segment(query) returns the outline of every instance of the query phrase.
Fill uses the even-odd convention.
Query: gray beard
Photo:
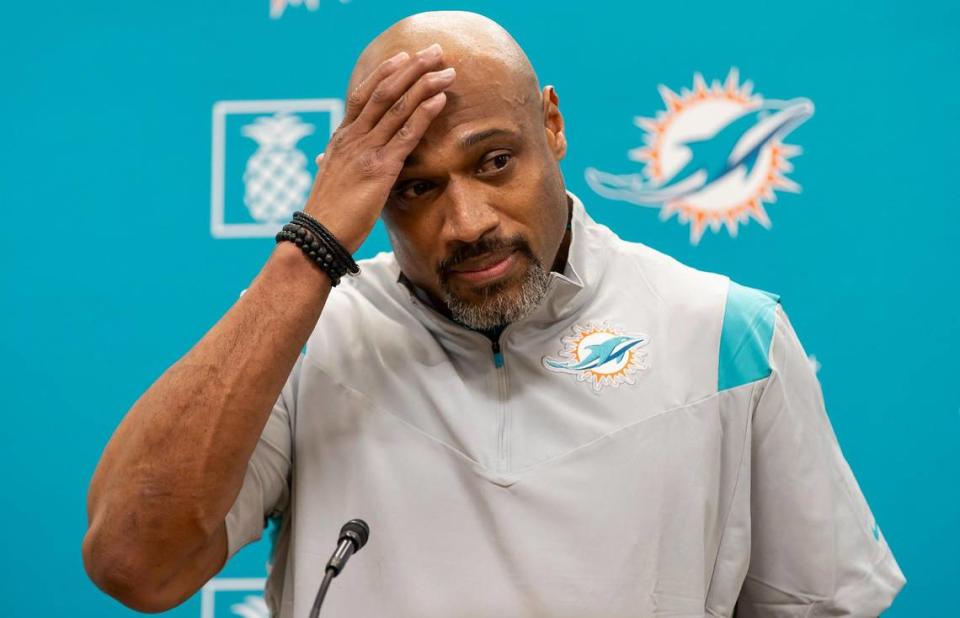
[[[452,294],[445,285],[443,289],[444,300],[455,321],[469,328],[477,330],[488,330],[498,328],[526,317],[538,307],[546,295],[550,280],[549,275],[538,262],[533,262],[528,269],[517,291],[505,292],[501,286],[495,284],[483,290],[481,300],[468,302]]]

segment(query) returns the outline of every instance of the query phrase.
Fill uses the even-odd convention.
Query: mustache
[[[520,233],[508,238],[501,237],[497,238],[483,238],[473,243],[461,243],[456,246],[451,253],[438,264],[437,272],[441,282],[446,282],[451,275],[453,269],[468,260],[497,252],[505,252],[509,250],[514,250],[524,255],[533,262],[538,262],[527,240]]]

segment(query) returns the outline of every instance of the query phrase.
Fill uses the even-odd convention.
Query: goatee
[[[466,327],[477,330],[488,330],[499,328],[528,316],[540,305],[547,293],[550,279],[548,274],[537,261],[532,261],[522,279],[516,290],[512,290],[505,284],[498,283],[487,286],[477,293],[478,298],[468,300],[454,294],[446,284],[443,285],[444,299],[453,319]]]
[[[444,301],[454,320],[470,329],[487,330],[498,328],[527,316],[537,308],[547,293],[550,277],[534,254],[525,238],[519,235],[510,238],[485,238],[471,244],[462,244],[437,267]],[[518,285],[511,281],[494,283],[472,291],[468,296],[456,293],[450,284],[455,272],[454,267],[470,259],[486,255],[501,253],[506,250],[512,250],[527,260],[528,266]]]

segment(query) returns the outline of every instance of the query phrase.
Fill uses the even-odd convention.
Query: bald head
[[[357,61],[350,78],[348,93],[354,89],[383,61],[404,50],[412,55],[433,43],[439,43],[443,49],[444,64],[457,70],[458,80],[470,80],[508,101],[510,105],[526,107],[532,111],[540,111],[540,89],[536,75],[526,55],[510,34],[493,20],[479,14],[462,11],[432,11],[413,15],[400,20],[376,37],[363,51]],[[447,94],[452,107],[458,106],[460,93],[456,87]]]

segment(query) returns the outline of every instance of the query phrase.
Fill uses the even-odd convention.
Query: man
[[[579,200],[567,192],[558,166],[567,148],[556,89],[541,87],[517,43],[500,26],[474,13],[438,12],[408,17],[381,34],[363,51],[352,77],[344,122],[331,139],[305,209],[354,252],[381,215],[394,251],[361,263],[362,274],[331,292],[331,280],[291,243],[281,241],[250,288],[212,329],[136,402],[107,446],[89,489],[90,526],[83,546],[86,568],[97,585],[135,609],[157,612],[182,602],[213,576],[240,547],[260,537],[269,516],[281,521],[266,594],[275,616],[307,616],[338,529],[353,516],[370,522],[372,538],[326,601],[330,616],[732,616],[875,616],[888,606],[905,581],[835,441],[815,377],[776,297],[688,268],[644,246],[624,242],[589,218]]]

